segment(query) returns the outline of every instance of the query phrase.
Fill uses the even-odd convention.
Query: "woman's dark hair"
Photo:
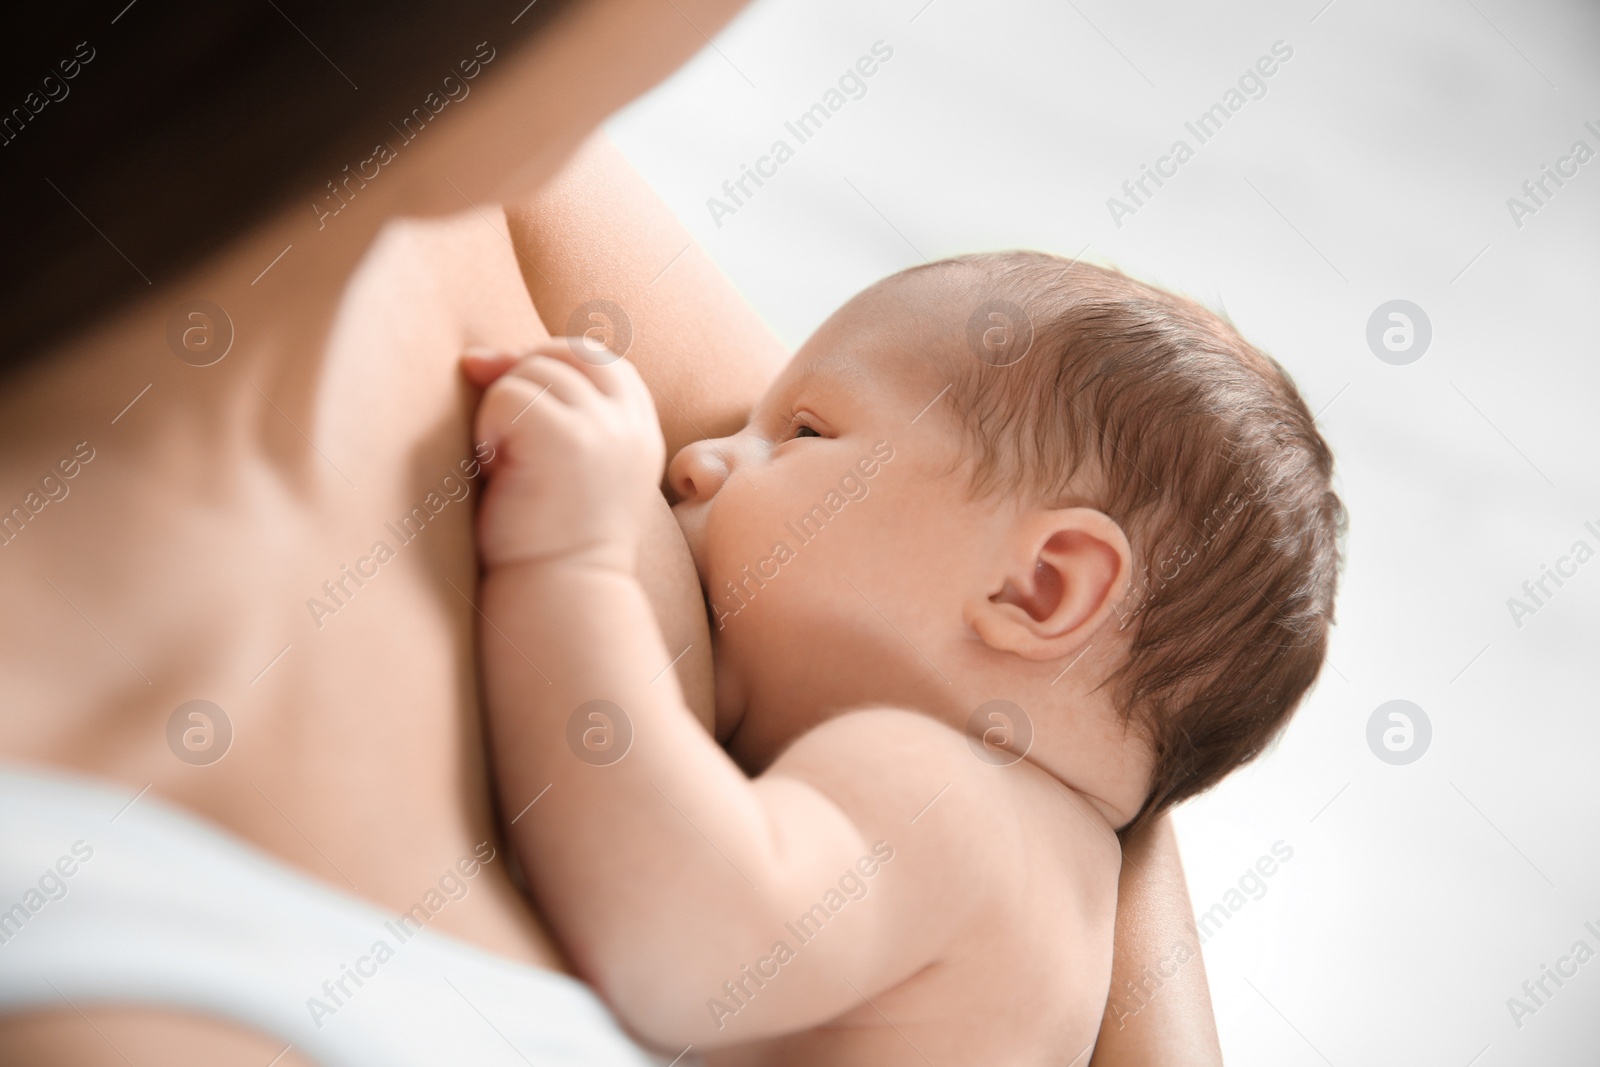
[[[482,55],[504,56],[550,21],[563,0],[494,3],[472,0],[311,3],[306,0],[111,0],[109,4],[27,3],[7,13],[0,24],[0,184],[5,217],[0,240],[0,376],[9,375],[51,345],[154,286],[168,282],[286,203],[292,193],[331,192],[324,184],[371,157],[378,142],[400,145],[432,116],[425,101],[445,98],[444,78],[459,86],[470,70],[488,78]]]

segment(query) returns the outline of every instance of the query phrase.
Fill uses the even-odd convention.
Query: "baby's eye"
[[[805,416],[798,411],[794,411],[789,415],[788,422],[787,439],[791,440],[802,437],[823,437],[821,433],[813,427],[806,424],[803,420]]]

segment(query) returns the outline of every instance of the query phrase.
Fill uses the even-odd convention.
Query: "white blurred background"
[[[1600,831],[1600,724],[1596,718],[1600,556],[1532,601],[1522,590],[1581,541],[1600,553],[1600,360],[1600,157],[1532,200],[1521,189],[1582,142],[1600,154],[1600,7],[1576,2],[1312,0],[1303,3],[913,0],[761,0],[669,83],[610,122],[610,134],[784,340],[794,347],[842,301],[872,280],[923,260],[982,248],[1035,247],[1106,262],[1219,307],[1294,374],[1339,458],[1339,488],[1352,515],[1337,630],[1325,676],[1273,751],[1176,815],[1196,911],[1221,903],[1228,917],[1203,947],[1225,1055],[1234,1066],[1600,1064],[1600,956],[1534,1002],[1522,989],[1581,941],[1600,954]],[[1367,342],[1368,317],[1393,298],[1418,304],[1433,326],[1428,350],[1406,366],[1379,361]],[[1415,702],[1433,729],[1425,754],[1404,766],[1381,761],[1366,740],[1369,717],[1392,698]],[[1185,129],[1280,40],[1293,54],[1205,145]],[[785,129],[880,40],[894,53],[806,144]],[[716,219],[706,202],[782,137],[796,153],[732,214]],[[1181,137],[1196,153],[1132,214],[1114,221],[1108,202]],[[1241,878],[1280,840],[1293,857],[1236,897]],[[1509,196],[1538,209],[1513,219]],[[1509,597],[1537,609],[1513,618]]]

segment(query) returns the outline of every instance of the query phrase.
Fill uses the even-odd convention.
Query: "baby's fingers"
[[[461,356],[461,365],[464,375],[473,386],[482,389],[486,388],[517,363],[521,357],[513,354],[489,351],[469,351]]]
[[[602,348],[598,348],[582,337],[553,338],[536,347],[534,351],[557,358],[589,379],[602,394],[621,404],[638,426],[658,423],[654,402],[649,389],[633,363]]]
[[[534,347],[534,352],[555,358],[572,367],[590,380],[600,392],[613,399],[625,400],[631,391],[642,385],[636,369],[631,363],[606,349],[596,346],[583,337],[557,337]]]
[[[486,389],[509,374],[554,386],[555,394],[565,402],[576,405],[592,399],[596,392],[604,392],[598,383],[570,361],[559,358],[566,353],[562,345],[547,343],[514,353],[487,349],[469,350],[461,356],[461,367],[466,378],[475,386]]]
[[[568,406],[585,410],[593,410],[602,400],[601,394],[593,382],[578,370],[536,349],[533,354],[517,361],[490,389],[520,378],[540,386],[549,388],[551,397]]]
[[[503,378],[492,383],[485,393],[478,407],[475,430],[476,439],[490,443],[498,452],[504,439],[512,430],[517,420],[523,419],[530,407],[537,403],[550,400],[545,394],[546,387],[518,378]]]
[[[517,464],[539,459],[541,452],[549,446],[551,432],[560,437],[570,433],[575,425],[572,420],[581,418],[570,406],[562,402],[550,384],[532,380],[517,373],[507,373],[497,380],[488,388],[478,409],[475,428],[475,439],[485,443],[496,451],[496,463],[484,465],[491,472],[508,459]]]

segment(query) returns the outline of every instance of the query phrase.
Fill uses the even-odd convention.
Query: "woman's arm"
[[[594,134],[556,176],[527,203],[506,210],[523,274],[541,320],[553,337],[595,329],[596,337],[630,360],[644,379],[656,403],[669,457],[689,442],[731,434],[741,428],[752,406],[787,360],[789,354],[713,262],[602,132]],[[614,313],[592,301],[608,301],[626,317],[616,322]]]
[[[1124,842],[1124,864],[1120,875],[1111,991],[1091,1067],[1206,1067],[1223,1064],[1192,910],[1170,817],[1163,816]]]
[[[506,206],[510,233],[524,279],[543,324],[552,336],[598,329],[597,339],[627,356],[653,393],[669,456],[689,442],[736,432],[789,355],[727,279],[603,133],[595,133],[548,183],[526,203]],[[638,574],[672,654],[683,653],[673,667],[687,703],[709,731],[713,729],[713,697],[709,631],[697,575],[680,531],[663,498],[645,535]],[[621,309],[622,318],[590,301],[607,301]]]

